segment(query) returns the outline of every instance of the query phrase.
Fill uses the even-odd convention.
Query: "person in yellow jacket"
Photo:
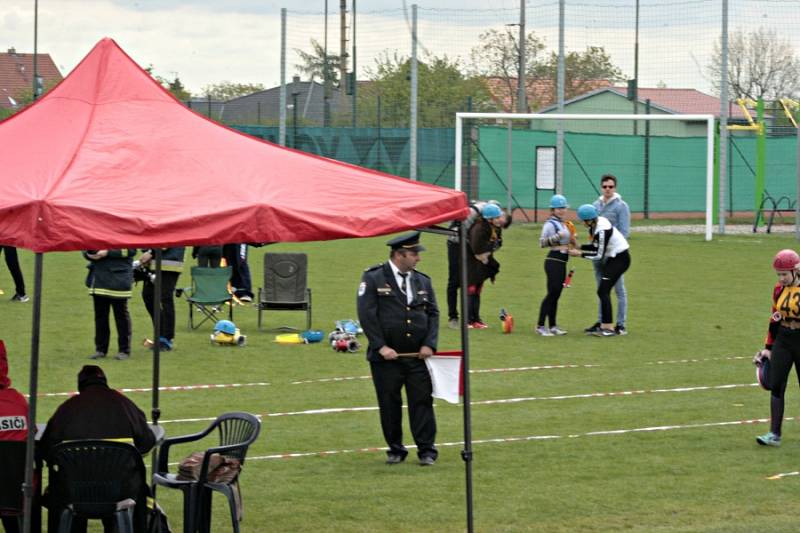
[[[132,264],[136,249],[85,250],[82,255],[89,260],[89,272],[86,282],[89,293],[93,298],[95,329],[95,351],[89,359],[101,359],[107,356],[110,340],[109,313],[113,308],[118,340],[118,353],[114,356],[118,361],[130,358],[131,348],[132,325],[127,302],[131,298],[133,281]]]

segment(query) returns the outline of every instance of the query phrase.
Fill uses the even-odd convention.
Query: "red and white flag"
[[[444,400],[450,403],[458,404],[463,393],[463,377],[462,372],[463,361],[462,352],[441,352],[425,359],[431,378],[433,386],[432,397]]]

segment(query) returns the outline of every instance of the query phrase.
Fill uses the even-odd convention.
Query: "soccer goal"
[[[609,173],[619,178],[619,191],[634,213],[640,213],[646,218],[662,216],[705,216],[705,240],[712,240],[714,189],[715,120],[712,114],[673,115],[659,114],[523,114],[501,113],[456,113],[455,149],[455,169],[455,188],[467,192],[470,197],[505,199],[509,209],[521,209],[526,216],[545,208],[551,193],[565,194],[573,207],[592,202],[598,197],[600,176]]]

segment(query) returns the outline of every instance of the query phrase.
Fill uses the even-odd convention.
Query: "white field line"
[[[184,385],[172,386],[163,386],[158,388],[159,391],[184,391],[201,390],[218,389],[235,388],[260,387],[269,386],[271,383],[263,382],[254,382],[252,383],[211,384]],[[42,393],[37,396],[41,397],[73,396],[77,394],[77,390],[70,392],[64,392]],[[122,388],[117,390],[124,393],[129,393],[152,392],[153,388],[144,387],[142,388]]]
[[[472,441],[472,445],[502,444],[509,443],[567,439],[604,436],[616,436],[630,434],[682,430],[703,429],[707,428],[759,424],[769,422],[767,418],[677,425],[654,426],[606,430],[564,435],[538,435],[498,438],[478,439]],[[248,460],[263,460],[286,459],[309,457],[321,457],[357,453],[372,453],[385,451],[384,447],[373,446],[373,447],[303,452],[291,452],[249,457]],[[456,441],[452,442],[437,443],[437,447],[449,447],[464,446],[464,441]],[[783,477],[800,475],[800,471],[772,476],[766,479],[779,479]],[[787,421],[797,420],[793,417],[786,417]],[[410,444],[409,449],[413,449],[417,447]],[[174,466],[178,462],[169,464]]]
[[[597,368],[602,365],[584,364],[562,364],[560,365],[545,365],[521,367],[478,369],[470,370],[470,374],[516,372],[561,369]],[[255,382],[251,383],[209,384],[166,386],[159,387],[159,391],[166,391],[164,392],[254,387],[262,387],[272,385],[267,382]],[[734,356],[729,357],[694,359],[668,360],[644,363],[648,365],[682,364],[713,361],[750,359],[750,357]],[[368,374],[361,376],[347,376],[295,381],[289,383],[293,385],[334,382],[341,382],[372,379]],[[74,396],[78,391],[41,393],[38,397],[53,397]],[[117,389],[124,393],[143,393],[152,392],[152,387]]]
[[[471,402],[472,406],[517,403],[536,401],[545,401],[633,396],[649,394],[694,392],[716,390],[727,390],[746,387],[757,387],[758,383],[750,383],[746,384],[733,384],[674,388],[670,389],[659,389],[603,392],[585,393],[580,394],[534,397],[525,397],[475,401]],[[267,413],[256,415],[260,418],[308,415],[330,414],[356,412],[375,411],[379,409],[376,405],[366,407],[323,408],[298,411]],[[159,421],[162,424],[213,421],[216,417],[203,417],[201,418],[194,418],[167,420]],[[439,407],[449,404],[442,403],[435,404]]]

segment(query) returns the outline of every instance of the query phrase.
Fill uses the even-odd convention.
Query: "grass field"
[[[598,338],[584,336],[580,330],[595,321],[594,279],[589,261],[575,259],[573,286],[562,295],[558,324],[570,332],[566,337],[538,338],[532,330],[544,292],[543,251],[536,247],[539,226],[515,225],[508,231],[498,258],[503,267],[495,285],[484,290],[483,314],[491,329],[470,332],[473,406],[475,524],[477,531],[795,531],[799,475],[768,480],[768,476],[799,470],[800,430],[796,421],[786,421],[781,449],[758,448],[753,437],[767,431],[769,394],[755,386],[751,356],[762,344],[775,277],[769,263],[776,250],[796,245],[790,235],[728,236],[706,243],[701,236],[636,234],[631,239],[633,264],[626,277],[630,304],[628,337]],[[463,531],[465,527],[464,465],[461,459],[462,407],[437,401],[439,460],[434,468],[419,468],[413,460],[392,468],[383,464],[384,452],[358,450],[383,447],[374,394],[363,354],[335,354],[327,345],[283,346],[272,342],[275,333],[257,332],[255,308],[236,308],[235,321],[249,338],[246,349],[211,347],[208,328],[188,332],[186,303],[179,301],[176,351],[162,355],[162,385],[269,383],[257,386],[161,392],[162,420],[169,436],[205,428],[208,422],[180,420],[212,418],[225,411],[244,410],[263,415],[262,435],[250,451],[242,478],[245,507],[244,531]],[[84,289],[85,263],[77,252],[45,255],[40,380],[40,393],[75,391],[77,372],[93,349],[92,304]],[[316,328],[330,332],[336,319],[355,318],[355,293],[362,269],[386,258],[385,238],[333,242],[273,245],[268,250],[308,252]],[[9,302],[14,289],[6,269],[1,268],[0,285],[6,292],[0,305],[0,335],[7,343],[14,386],[27,391],[32,305]],[[131,360],[103,363],[112,387],[150,387],[152,376],[150,354],[139,342],[152,331],[137,289],[131,302],[135,347]],[[422,241],[428,247],[418,268],[433,277],[441,306],[445,307],[446,262],[444,238],[426,234]],[[162,490],[158,493],[176,531],[181,528],[179,495]],[[511,336],[501,334],[497,315],[501,306],[513,313],[517,328]],[[268,313],[267,324],[304,324],[301,313]],[[459,332],[442,327],[439,349],[459,349]],[[64,397],[41,397],[38,420],[46,420]],[[264,249],[251,249],[250,264],[257,289]],[[786,416],[797,416],[799,394],[791,378]],[[214,506],[215,530],[231,528],[220,500]],[[32,254],[22,252],[21,261],[32,293]],[[128,394],[149,414],[151,393]],[[175,460],[199,448],[175,449]],[[309,454],[292,458],[277,458],[290,453]],[[185,274],[178,286],[189,285]]]

